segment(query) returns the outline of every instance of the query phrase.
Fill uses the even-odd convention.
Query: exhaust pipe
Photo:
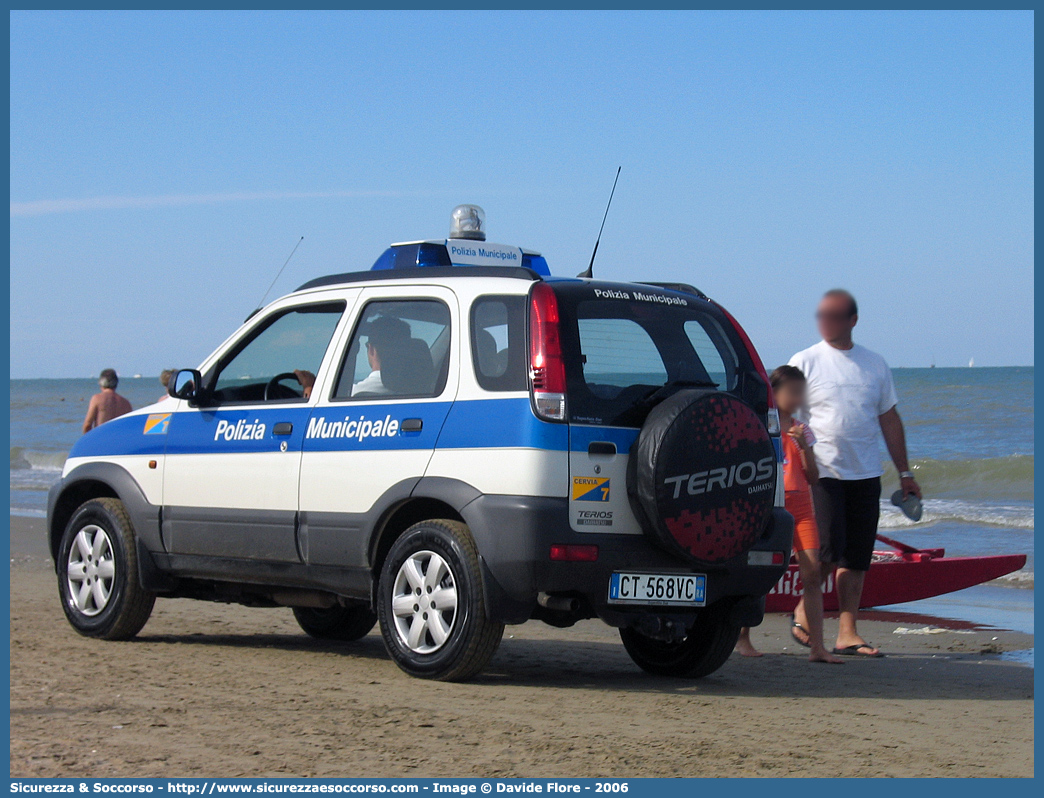
[[[563,596],[557,596],[542,592],[537,595],[537,601],[540,606],[553,611],[572,613],[576,612],[579,608],[579,602],[576,598]]]

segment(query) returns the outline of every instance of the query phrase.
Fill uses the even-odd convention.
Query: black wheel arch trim
[[[450,477],[423,477],[418,482],[412,493],[412,497],[437,499],[446,503],[459,513],[463,511],[465,507],[476,499],[483,495],[481,491],[468,483]]]
[[[483,494],[472,485],[452,478],[436,477],[415,477],[398,482],[386,491],[365,514],[370,520],[366,556],[368,565],[372,568],[379,568],[379,551],[382,545],[382,539],[389,522],[401,508],[411,502],[427,500],[445,504],[463,519],[463,511],[466,506]]]
[[[160,534],[160,506],[149,503],[141,487],[131,474],[120,465],[104,462],[91,462],[78,466],[51,488],[48,497],[47,524],[48,544],[53,560],[57,563],[57,549],[67,524],[76,510],[83,502],[102,497],[116,498],[122,502],[133,524],[138,541],[148,552],[164,550]]]
[[[390,538],[385,535],[389,523],[398,511],[410,503],[429,501],[441,503],[451,509],[459,520],[464,521],[475,536],[475,526],[469,522],[468,506],[484,495],[479,489],[464,481],[448,477],[422,477],[401,481],[385,492],[368,513],[373,522],[370,531],[367,552],[367,563],[374,575],[371,591],[373,606],[377,607],[377,573],[383,562],[383,557],[403,529]],[[492,573],[482,553],[483,541],[476,536],[476,543],[479,548],[482,586],[487,614],[492,618],[513,617],[518,623],[527,618],[532,607],[511,599]]]

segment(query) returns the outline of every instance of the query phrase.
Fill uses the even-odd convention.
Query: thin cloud
[[[420,196],[431,192],[365,191],[334,191],[330,192],[248,192],[205,194],[192,194],[140,197],[115,196],[72,199],[41,200],[25,202],[10,202],[10,217],[23,217],[75,212],[123,209],[145,209],[248,201],[347,198]]]

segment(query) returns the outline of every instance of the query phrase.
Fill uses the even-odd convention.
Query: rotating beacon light
[[[464,239],[482,241],[486,241],[485,222],[485,212],[480,206],[469,204],[463,204],[455,207],[452,213],[452,221],[449,239]]]

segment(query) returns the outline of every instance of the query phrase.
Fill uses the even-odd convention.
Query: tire
[[[300,627],[310,636],[317,639],[347,641],[355,641],[367,635],[377,622],[377,617],[367,605],[354,605],[319,609],[313,608],[293,608],[293,614]]]
[[[135,531],[123,503],[114,498],[101,498],[88,501],[79,507],[68,524],[61,540],[56,567],[62,607],[70,624],[82,635],[109,640],[125,640],[134,637],[148,621],[155,602],[155,595],[143,589],[140,584]]]
[[[620,633],[623,644],[629,655],[638,666],[649,673],[660,676],[697,679],[707,676],[719,669],[728,659],[736,645],[740,628],[730,623],[723,606],[720,610],[711,609],[698,620],[689,635],[681,641],[670,643],[647,637],[633,628],[621,628]]]
[[[664,550],[690,564],[701,567],[727,562],[748,551],[766,528],[774,509],[777,461],[774,447],[764,422],[750,406],[726,392],[701,389],[682,390],[661,402],[650,412],[629,454],[626,490],[632,510],[650,540]]]
[[[382,568],[378,589],[378,616],[386,648],[398,666],[411,676],[444,681],[464,681],[478,674],[490,661],[502,638],[504,625],[487,618],[477,547],[466,526],[460,522],[439,519],[420,522],[406,530],[391,548]]]

